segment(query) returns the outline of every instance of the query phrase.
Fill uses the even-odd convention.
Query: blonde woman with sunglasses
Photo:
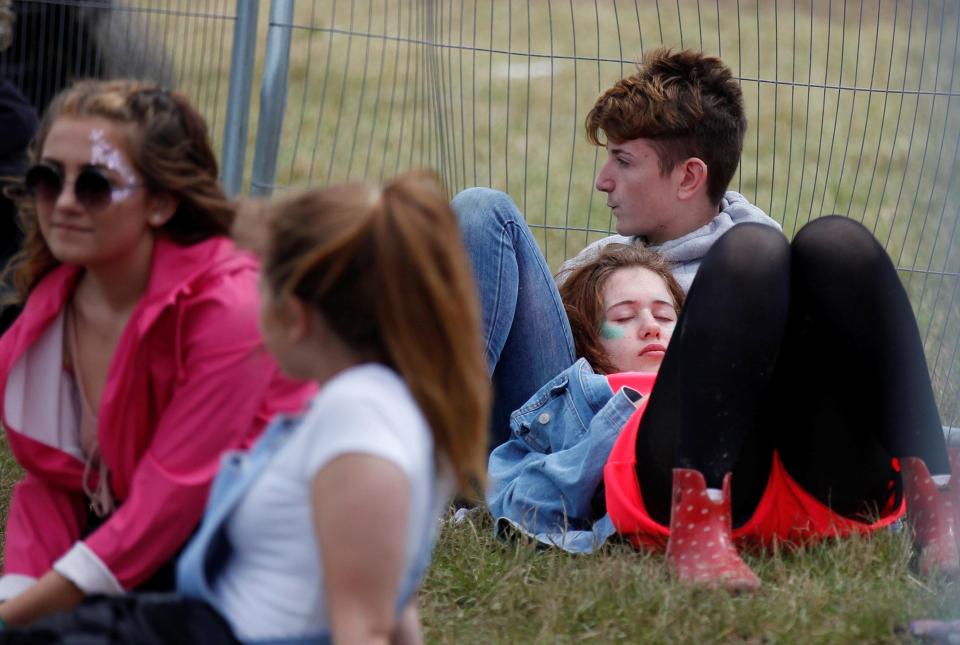
[[[236,249],[227,236],[235,213],[217,181],[218,169],[203,119],[182,95],[134,81],[84,82],[62,92],[45,115],[31,152],[21,216],[26,226],[26,241],[10,271],[24,312],[0,341],[0,411],[11,450],[26,473],[12,495],[6,526],[3,575],[0,580],[0,620],[25,625],[44,615],[77,603],[86,595],[173,586],[172,560],[196,526],[222,450],[249,445],[276,411],[299,409],[314,390],[282,375],[262,344],[257,325],[256,259]]]

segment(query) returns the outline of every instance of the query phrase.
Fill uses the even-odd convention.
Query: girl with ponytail
[[[383,365],[401,377],[429,424],[438,453],[444,456],[462,489],[475,488],[482,480],[486,458],[484,448],[488,382],[481,346],[479,312],[468,262],[460,240],[458,226],[434,176],[423,171],[403,175],[382,189],[359,185],[342,185],[280,201],[267,208],[268,245],[263,251],[264,332],[270,349],[283,362],[284,343],[272,344],[273,330],[295,313],[302,327],[297,329],[307,342],[311,331],[331,332],[338,346],[341,342],[362,360]],[[332,371],[337,367],[327,360],[305,359],[305,351],[292,351],[289,372],[323,381],[329,376],[312,370]],[[298,360],[306,365],[301,369],[294,365]]]
[[[483,483],[489,385],[481,345],[479,307],[456,221],[434,175],[412,172],[380,188],[364,185],[337,186],[276,201],[257,213],[262,224],[261,328],[267,346],[288,376],[312,379],[322,387],[303,417],[277,419],[242,465],[225,460],[199,533],[178,564],[180,592],[215,607],[242,641],[331,637],[338,642],[383,642],[403,636],[420,638],[414,595],[428,564],[439,519],[457,488],[477,492]],[[226,533],[233,548],[226,548],[220,537]]]

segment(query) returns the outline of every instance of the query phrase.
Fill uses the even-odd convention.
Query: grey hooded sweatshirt
[[[727,191],[721,200],[720,211],[716,217],[705,225],[685,235],[658,245],[648,245],[650,249],[659,252],[673,264],[673,274],[685,292],[688,291],[701,262],[709,249],[722,235],[735,225],[748,222],[754,222],[766,225],[782,231],[781,225],[751,203],[742,195],[733,191]],[[618,235],[613,235],[590,244],[579,253],[562,264],[557,274],[557,283],[562,283],[570,271],[588,261],[606,245],[610,243],[643,243],[644,238],[637,236],[630,237]]]

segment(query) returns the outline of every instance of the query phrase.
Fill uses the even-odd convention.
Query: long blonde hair
[[[463,491],[480,487],[484,479],[489,398],[489,380],[482,350],[481,317],[473,279],[457,223],[435,175],[416,171],[399,177],[380,189],[361,184],[335,186],[280,199],[265,206],[266,244],[262,250],[264,280],[275,295],[292,295],[316,310],[347,345],[378,357],[403,377],[431,427],[438,452],[447,458]]]

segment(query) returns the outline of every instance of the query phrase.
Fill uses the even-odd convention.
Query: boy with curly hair
[[[607,204],[616,219],[617,234],[595,243],[561,268],[561,277],[587,255],[610,242],[643,242],[676,263],[674,273],[684,289],[688,289],[705,253],[719,237],[737,223],[756,222],[778,228],[778,224],[740,194],[727,189],[739,164],[747,123],[740,86],[729,68],[718,58],[690,50],[674,51],[662,48],[647,54],[635,73],[620,80],[599,97],[584,121],[589,142],[607,148],[607,159],[595,180],[596,189],[607,194]]]

